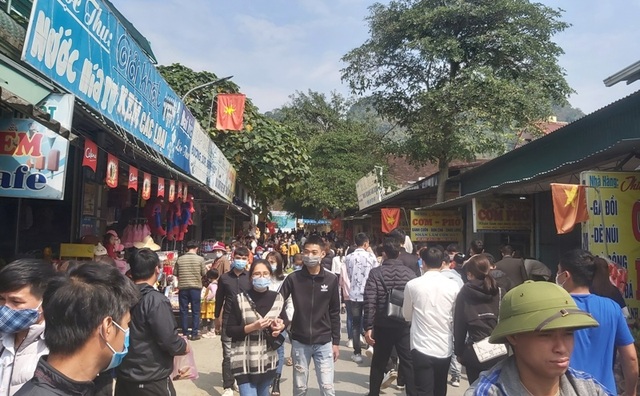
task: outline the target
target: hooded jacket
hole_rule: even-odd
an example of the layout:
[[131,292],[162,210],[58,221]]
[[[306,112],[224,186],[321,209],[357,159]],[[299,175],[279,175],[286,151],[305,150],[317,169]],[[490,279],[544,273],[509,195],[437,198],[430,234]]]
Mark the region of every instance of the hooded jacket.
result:
[[456,300],[454,315],[454,354],[461,357],[465,349],[467,337],[467,333],[472,342],[477,342],[489,336],[497,324],[499,307],[499,301],[504,292],[502,291],[493,295],[486,292],[483,288],[483,280],[472,279],[468,281],[461,289]]
[[306,345],[317,344],[325,344],[331,341],[333,345],[339,345],[340,337],[340,306],[338,277],[322,267],[318,275],[311,275],[305,265],[300,270],[293,272],[286,277],[281,287],[280,292],[285,300],[291,295],[293,301],[294,311],[291,327],[291,338]]
[[400,259],[388,259],[383,262],[381,266],[371,269],[365,288],[364,297],[364,327],[365,331],[373,328],[373,326],[394,327],[399,327],[410,326],[410,322],[403,323],[397,320],[391,319],[386,316],[387,292],[383,286],[382,280],[388,289],[394,289],[403,290],[408,282],[416,277],[414,271],[408,267]]
[[169,300],[162,294],[149,285],[145,283],[136,285],[141,293],[141,300],[131,309],[130,334],[130,344],[128,352],[122,363],[118,368],[118,380],[123,380],[131,382],[147,382],[156,381],[168,378],[172,373],[174,356],[186,354],[187,341],[179,336]]

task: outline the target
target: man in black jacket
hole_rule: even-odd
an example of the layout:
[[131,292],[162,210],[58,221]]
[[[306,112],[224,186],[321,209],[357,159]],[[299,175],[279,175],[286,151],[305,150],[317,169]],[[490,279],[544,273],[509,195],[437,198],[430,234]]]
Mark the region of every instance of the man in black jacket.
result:
[[496,269],[504,272],[511,281],[513,287],[518,286],[528,279],[528,276],[524,264],[524,260],[520,258],[516,258],[512,257],[513,251],[512,247],[509,245],[505,245],[500,250],[503,258],[495,264]]
[[415,386],[410,348],[410,323],[387,317],[387,291],[392,289],[403,290],[408,282],[416,277],[415,273],[398,259],[400,251],[400,245],[395,238],[388,238],[383,245],[383,261],[382,265],[371,270],[365,287],[364,304],[364,319],[365,339],[369,344],[374,346],[374,352],[371,364],[369,396],[379,396],[386,366],[394,346],[399,357],[400,369],[404,378],[407,396],[417,395]]
[[137,396],[167,394],[174,396],[176,392],[170,377],[173,367],[174,356],[183,355],[189,352],[189,346],[186,340],[179,336],[169,300],[153,287],[157,281],[162,269],[158,255],[149,249],[140,249],[130,258],[131,276],[141,295],[141,299],[131,311],[130,334],[131,341],[129,351],[122,363],[118,369],[115,396]]
[[399,254],[397,258],[399,260],[407,267],[412,270],[417,277],[421,276],[422,273],[418,264],[418,256],[408,253],[403,246],[405,239],[406,234],[402,229],[396,228],[389,233],[388,236],[393,239],[395,244],[399,246]]
[[288,275],[281,287],[280,292],[286,301],[290,295],[295,309],[291,324],[292,354],[294,358],[294,396],[306,396],[309,366],[312,358],[318,374],[317,379],[322,396],[335,396],[335,390],[333,385],[334,371],[334,363],[339,355],[340,327],[340,310],[339,285],[337,276],[323,268],[320,264],[322,259],[325,255],[325,244],[319,236],[313,234],[305,242],[303,250],[303,268]]

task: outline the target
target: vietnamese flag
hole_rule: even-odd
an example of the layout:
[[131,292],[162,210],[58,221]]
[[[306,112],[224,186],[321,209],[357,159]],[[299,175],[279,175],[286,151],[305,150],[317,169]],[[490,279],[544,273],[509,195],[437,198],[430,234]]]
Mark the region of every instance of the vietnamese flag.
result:
[[165,195],[165,182],[164,178],[159,178],[158,176],[158,183],[157,196],[160,197],[164,197]]
[[381,208],[381,231],[386,234],[390,233],[393,230],[398,227],[400,220],[400,208]]
[[96,143],[95,143],[88,139],[85,139],[83,160],[82,162],[82,166],[86,166],[93,170],[93,172],[97,172],[96,171],[98,156],[98,149]]
[[132,166],[129,166],[129,175],[128,188],[137,191],[138,189],[138,169]]
[[234,130],[238,131],[242,130],[243,124],[243,117],[245,105],[245,100],[246,96],[243,94],[218,94],[217,99],[217,114],[216,129],[221,130]]
[[559,234],[563,234],[571,232],[576,224],[588,220],[589,216],[587,209],[586,195],[585,186],[581,185],[561,184],[551,183],[554,214],[557,232]]

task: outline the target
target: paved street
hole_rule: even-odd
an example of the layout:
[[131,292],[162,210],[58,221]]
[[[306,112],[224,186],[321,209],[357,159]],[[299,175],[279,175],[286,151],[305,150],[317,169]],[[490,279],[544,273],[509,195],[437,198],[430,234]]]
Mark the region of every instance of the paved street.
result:
[[[222,394],[222,381],[221,372],[222,350],[219,338],[203,339],[192,343],[195,353],[200,378],[194,381],[188,380],[175,381],[175,385],[178,395],[185,396],[218,395]],[[363,396],[368,390],[369,368],[369,361],[365,356],[365,361],[359,365],[353,363],[350,359],[352,351],[344,346],[344,342],[342,342],[339,359],[336,365],[335,380],[336,396]],[[281,392],[283,396],[292,396],[292,367],[284,366],[283,379],[281,383]],[[309,381],[309,396],[320,396],[313,366],[311,366],[312,374]],[[467,386],[466,379],[463,374],[463,379],[459,388],[449,387],[448,396],[462,396]],[[404,391],[396,390],[395,384],[383,391],[384,395],[404,395]],[[286,344],[285,355],[289,354],[291,344]],[[343,337],[345,340],[347,334],[343,333]]]

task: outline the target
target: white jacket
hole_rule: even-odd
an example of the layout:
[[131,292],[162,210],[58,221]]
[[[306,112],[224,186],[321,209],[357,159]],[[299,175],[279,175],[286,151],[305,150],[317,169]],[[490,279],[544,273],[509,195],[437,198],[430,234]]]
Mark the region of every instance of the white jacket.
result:
[[0,333],[0,338],[2,351],[0,355],[0,396],[12,396],[28,381],[33,377],[40,356],[48,354],[48,349],[45,344],[44,339],[45,322],[30,326],[27,336],[20,346],[16,354],[14,347],[15,334]]

